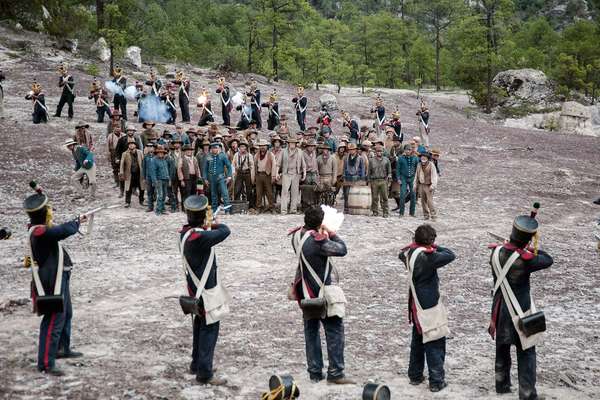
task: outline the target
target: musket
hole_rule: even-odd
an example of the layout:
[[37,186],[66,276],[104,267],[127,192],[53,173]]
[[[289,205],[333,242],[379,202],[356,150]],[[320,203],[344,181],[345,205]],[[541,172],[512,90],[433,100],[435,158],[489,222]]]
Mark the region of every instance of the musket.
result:
[[115,205],[106,206],[102,206],[91,210],[83,214],[84,215],[88,217],[88,226],[86,232],[88,236],[92,231],[94,219],[94,215],[98,212],[103,210],[116,208],[120,207],[120,204],[113,204]]
[[214,212],[213,216],[213,220],[215,220],[218,214],[222,211],[226,211],[232,207],[232,205],[227,205],[229,206],[218,206],[217,210]]
[[487,231],[488,235],[489,235],[496,240],[503,242],[503,243],[509,241],[504,237],[503,236]]

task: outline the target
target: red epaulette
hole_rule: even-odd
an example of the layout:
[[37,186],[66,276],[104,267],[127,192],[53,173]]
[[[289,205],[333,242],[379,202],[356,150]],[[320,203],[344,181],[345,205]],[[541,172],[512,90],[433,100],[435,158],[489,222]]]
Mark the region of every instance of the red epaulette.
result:
[[491,243],[493,244],[489,244],[487,247],[490,249],[494,249],[498,247],[500,245],[497,243]]
[[201,237],[201,232],[195,231],[191,233],[188,238],[188,241],[191,241],[196,240]]
[[293,234],[302,229],[302,226],[298,226],[300,227],[293,228],[289,230],[288,231],[288,236]]
[[33,234],[34,236],[38,236],[38,237],[43,235],[46,231],[46,226],[39,226],[34,229]]
[[518,252],[523,260],[528,261],[532,260],[535,256],[534,254],[526,250],[522,249],[521,248]]

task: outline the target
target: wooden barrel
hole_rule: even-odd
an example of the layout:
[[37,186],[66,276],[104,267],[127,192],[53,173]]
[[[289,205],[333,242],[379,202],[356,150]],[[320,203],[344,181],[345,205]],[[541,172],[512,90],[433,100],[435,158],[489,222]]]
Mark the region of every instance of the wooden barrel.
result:
[[371,191],[369,186],[351,186],[349,190],[348,199],[348,210],[349,214],[354,215],[370,215],[371,211]]
[[362,400],[390,400],[391,396],[391,392],[387,386],[381,384],[371,383],[367,383],[363,389]]

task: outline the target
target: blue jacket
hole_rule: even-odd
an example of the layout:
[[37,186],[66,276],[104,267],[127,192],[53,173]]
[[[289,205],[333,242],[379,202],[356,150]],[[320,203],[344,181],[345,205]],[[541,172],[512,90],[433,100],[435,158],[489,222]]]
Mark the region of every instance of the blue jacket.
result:
[[[73,155],[75,162],[75,166],[74,170],[76,171],[82,168],[87,169],[91,169],[94,163],[94,157],[92,152],[85,146],[79,146],[75,147],[73,151]],[[86,160],[87,164],[83,165]]]
[[334,138],[330,137],[329,138],[324,140],[324,144],[328,145],[330,148],[332,152],[336,152],[337,148],[337,145]]
[[401,155],[397,160],[396,171],[398,179],[402,178],[402,177],[410,179],[414,178],[416,172],[416,168],[419,162],[419,158],[413,155],[409,156]]
[[150,166],[150,179],[153,183],[159,180],[170,180],[169,169],[168,162],[166,158],[162,158],[154,157]]
[[146,154],[143,159],[142,164],[142,175],[146,181],[147,182],[152,182],[151,171],[154,158],[151,154]]
[[[211,230],[199,232],[194,232],[189,235],[183,246],[183,252],[191,268],[200,280],[208,263],[211,248],[226,239],[230,234],[230,229],[224,224],[218,225],[212,225]],[[215,256],[212,265],[208,266],[211,270],[205,288],[210,289],[215,287],[217,282],[217,261]],[[196,287],[190,276],[188,274],[187,279],[190,295],[195,295]],[[181,239],[191,227],[189,225],[185,225],[179,234]]]
[[169,155],[166,158],[168,166],[169,178],[171,180],[173,180],[177,178],[177,165],[176,165],[174,157]]
[[211,153],[206,157],[204,164],[202,167],[202,174],[206,180],[215,179],[219,178],[224,176],[225,172],[225,166],[227,169],[227,177],[232,177],[232,166],[228,158],[225,153],[221,152],[216,155],[216,156]]
[[351,165],[350,160],[350,154],[345,159],[344,163],[344,167],[343,176],[345,181],[354,181],[361,180],[365,179],[366,175],[366,170],[364,160],[361,155],[357,155],[354,165]]

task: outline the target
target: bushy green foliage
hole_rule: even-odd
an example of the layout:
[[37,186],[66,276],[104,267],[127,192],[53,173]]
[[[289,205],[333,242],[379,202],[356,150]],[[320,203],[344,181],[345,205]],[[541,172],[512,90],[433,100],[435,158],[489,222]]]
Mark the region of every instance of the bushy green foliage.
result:
[[[573,18],[558,30],[555,21],[544,17],[548,3],[540,0],[473,0],[468,2],[447,0],[221,0],[23,0],[9,10],[1,8],[8,16],[33,28],[33,21],[42,21],[46,32],[61,37],[94,38],[103,35],[112,47],[116,58],[121,57],[126,46],[135,45],[142,47],[144,58],[150,62],[185,62],[224,71],[255,72],[274,80],[285,79],[295,83],[316,86],[327,83],[338,85],[401,87],[414,86],[417,81],[424,87],[461,87],[469,90],[478,104],[487,105],[495,102],[498,97],[488,83],[499,71],[510,68],[533,68],[542,70],[557,82],[559,91],[566,95],[575,90],[595,98],[600,82],[600,32],[597,21],[580,18],[583,11],[574,1],[567,11]],[[600,0],[587,1],[593,13],[597,12]],[[51,18],[43,19],[41,4],[48,8]],[[96,13],[98,4],[104,5],[102,17]]]

